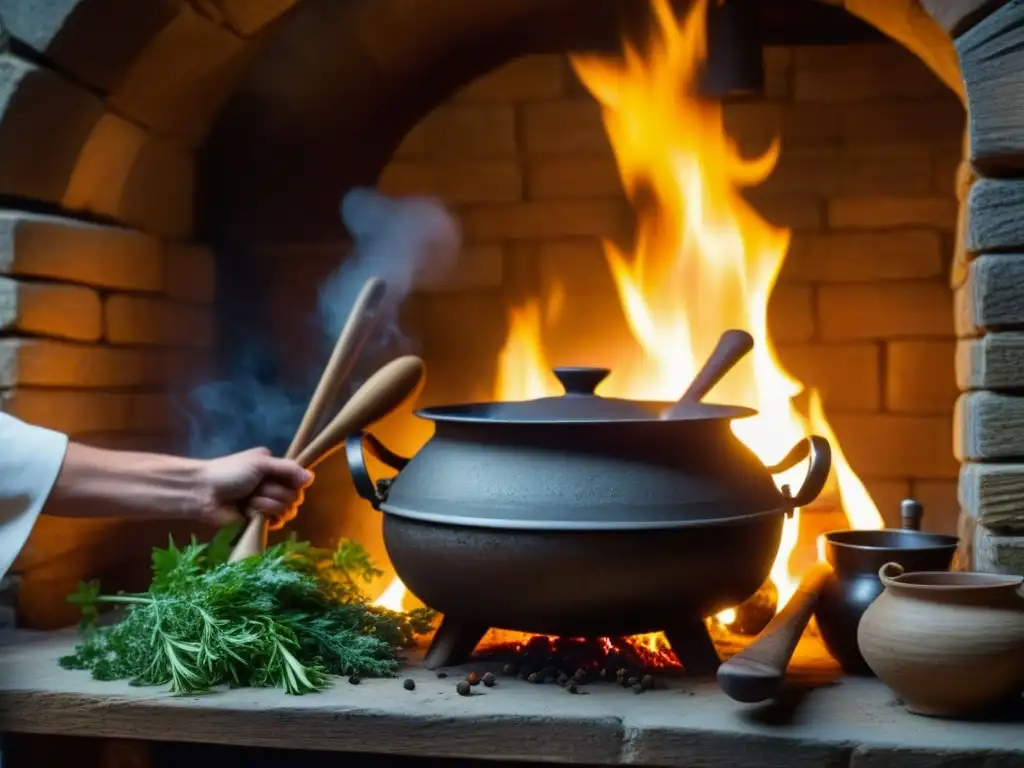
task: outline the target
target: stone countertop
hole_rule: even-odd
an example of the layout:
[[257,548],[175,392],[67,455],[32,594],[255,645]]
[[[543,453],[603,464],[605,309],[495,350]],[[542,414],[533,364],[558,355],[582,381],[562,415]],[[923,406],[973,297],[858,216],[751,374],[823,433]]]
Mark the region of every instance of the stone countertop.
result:
[[[55,660],[70,650],[73,640],[68,634],[19,633],[8,633],[0,644],[0,729],[30,733],[193,742],[212,744],[428,756],[604,764],[732,766],[831,766],[948,765],[1024,766],[1024,721],[967,723],[922,718],[908,714],[877,680],[842,678],[829,685],[795,693],[791,702],[757,706],[741,705],[727,698],[713,681],[667,679],[667,688],[637,694],[613,684],[596,683],[580,688],[587,693],[575,695],[553,684],[539,685],[501,676],[493,689],[479,684],[468,698],[456,695],[457,670],[444,680],[413,662],[395,679],[368,679],[356,686],[340,680],[326,692],[294,697],[272,690],[239,689],[202,696],[175,696],[157,689],[94,681],[87,673],[60,669]],[[405,676],[417,681],[414,692],[402,688]]]

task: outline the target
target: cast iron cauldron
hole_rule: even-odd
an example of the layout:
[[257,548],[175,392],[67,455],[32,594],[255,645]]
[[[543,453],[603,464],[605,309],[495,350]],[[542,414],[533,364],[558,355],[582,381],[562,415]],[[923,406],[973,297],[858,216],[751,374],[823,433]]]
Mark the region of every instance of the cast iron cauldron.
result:
[[[670,419],[658,416],[665,404],[603,398],[593,392],[610,371],[596,368],[564,368],[554,371],[565,389],[564,396],[517,403],[483,403],[425,408],[416,414],[435,423],[435,434],[411,460],[393,454],[369,434],[350,437],[345,449],[358,493],[384,514],[384,541],[396,573],[414,594],[446,617],[424,662],[433,668],[465,658],[489,627],[566,636],[621,636],[664,630],[682,664],[692,671],[713,672],[718,662],[701,619],[750,597],[767,578],[779,544],[785,515],[817,498],[832,464],[826,439],[814,435],[798,444],[780,464],[767,469],[731,431],[730,420],[755,414],[747,408],[696,403]],[[794,495],[778,489],[771,476],[810,458],[803,486]],[[400,472],[392,478],[373,483],[364,464],[364,449]]]

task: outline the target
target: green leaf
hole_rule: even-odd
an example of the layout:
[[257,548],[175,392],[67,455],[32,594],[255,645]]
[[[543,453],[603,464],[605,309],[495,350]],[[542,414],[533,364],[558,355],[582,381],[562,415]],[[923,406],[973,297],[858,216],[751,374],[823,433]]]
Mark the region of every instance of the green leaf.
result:
[[207,546],[204,555],[205,566],[212,567],[226,563],[231,553],[233,541],[241,529],[241,523],[232,523],[219,529]]
[[76,592],[67,597],[67,601],[78,606],[82,613],[82,619],[80,625],[84,628],[88,628],[96,624],[99,618],[97,605],[100,595],[100,586],[98,581],[94,580],[89,582],[80,581]]

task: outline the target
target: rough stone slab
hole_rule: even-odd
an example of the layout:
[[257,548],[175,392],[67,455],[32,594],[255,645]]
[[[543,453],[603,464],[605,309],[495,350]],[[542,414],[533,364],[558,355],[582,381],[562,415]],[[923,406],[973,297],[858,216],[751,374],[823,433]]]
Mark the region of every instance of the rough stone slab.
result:
[[178,354],[147,349],[109,347],[97,345],[71,343],[46,339],[8,338],[0,340],[0,387],[35,386],[84,388],[107,388],[145,386],[163,386],[166,382],[168,369],[179,366]]
[[957,290],[954,298],[957,336],[977,336],[981,331],[1024,326],[1024,254],[984,254],[969,263],[967,283]]
[[46,0],[42,2],[27,2],[23,0],[0,0],[0,15],[5,29],[17,38],[45,55],[62,69],[80,80],[107,92],[117,85],[147,42],[165,27],[176,11],[176,3],[157,0],[138,0],[128,3],[117,0]]
[[0,276],[0,331],[19,332],[84,341],[98,341],[102,327],[100,298],[96,291],[88,287],[49,283],[24,283]]
[[972,162],[984,173],[1002,169],[1021,169],[1024,165],[1024,103],[1017,97],[1024,83],[1024,0],[1011,0],[977,22],[954,41],[959,58],[967,94]]
[[[396,679],[366,680],[359,686],[339,684],[325,692],[295,698],[273,690],[240,689],[201,697],[172,696],[158,689],[92,681],[87,674],[58,669],[56,659],[71,648],[67,634],[8,633],[0,658],[0,715],[7,731],[32,733],[160,740],[315,750],[403,754],[437,758],[494,756],[502,759],[602,764],[760,768],[844,765],[852,750],[895,750],[900,752],[975,755],[980,744],[993,755],[1024,760],[1021,723],[965,723],[916,717],[905,712],[878,680],[841,678],[836,685],[811,690],[792,714],[741,705],[726,698],[714,682],[668,679],[668,688],[638,696],[615,685],[594,684],[584,688],[588,695],[572,696],[561,688],[499,677],[499,685],[462,698],[453,691],[457,672],[443,681],[412,663]],[[400,679],[411,676],[417,684],[414,692],[403,691]],[[927,768],[949,763],[920,763]]]
[[187,2],[161,4],[174,11],[162,27],[151,37],[126,69],[121,79],[109,95],[109,101],[117,110],[150,128],[159,135],[177,137],[193,147],[205,136],[214,116],[242,74],[248,59],[247,45],[244,40],[199,12]]
[[1024,574],[1024,535],[1011,536],[998,534],[979,524],[974,531],[973,567],[978,571],[1014,575]]
[[987,749],[982,744],[974,745],[965,744],[962,749],[911,749],[880,747],[857,747],[851,755],[850,768],[1020,768],[1024,763],[1020,756]]
[[191,0],[196,9],[210,18],[226,25],[242,36],[250,36],[260,31],[264,27],[278,18],[295,4],[296,0]]
[[959,462],[1024,458],[1024,398],[990,391],[977,391],[962,394],[956,403],[954,422],[954,452]]
[[112,343],[119,344],[206,348],[214,344],[214,319],[212,309],[194,304],[128,295],[116,294],[108,297],[104,304],[104,338]]
[[962,339],[957,342],[955,358],[956,382],[961,391],[980,389],[1013,389],[1024,388],[1024,332],[989,333],[977,339]]
[[77,164],[79,154],[95,125],[106,112],[104,105],[96,96],[74,85],[54,72],[27,62],[7,52],[0,52],[0,176],[0,193],[59,204]]
[[194,158],[186,148],[168,141],[150,139],[139,151],[125,180],[120,199],[118,218],[128,224],[151,234],[181,240],[188,240],[193,233],[194,201],[193,191],[194,175]]
[[160,290],[163,286],[163,263],[159,241],[131,230],[99,226],[59,217],[43,216],[17,211],[0,211],[0,274],[49,278],[104,287],[148,291]]
[[0,394],[0,409],[28,422],[69,434],[93,432],[163,432],[180,425],[178,413],[172,416],[170,399],[163,393],[149,392],[113,392],[97,390],[75,390],[35,389],[22,387]]
[[1024,532],[1024,504],[1020,503],[1024,495],[1024,464],[1009,464],[967,463],[961,466],[958,490],[958,497],[962,510],[970,515],[987,528],[998,533],[1011,531]]
[[1024,248],[1024,181],[1000,179],[980,179],[973,184],[968,195],[968,227],[966,231],[966,247],[974,252],[1001,251]]

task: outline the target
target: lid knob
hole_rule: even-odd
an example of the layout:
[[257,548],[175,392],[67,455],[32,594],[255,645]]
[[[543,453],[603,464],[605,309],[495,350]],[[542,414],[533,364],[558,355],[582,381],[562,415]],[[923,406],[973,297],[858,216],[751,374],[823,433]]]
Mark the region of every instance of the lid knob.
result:
[[901,502],[900,506],[901,524],[902,529],[920,531],[921,525],[923,514],[923,507],[916,499],[908,498]]
[[610,374],[610,370],[605,368],[585,367],[562,367],[553,369],[554,374],[563,386],[566,395],[594,395],[597,386]]

